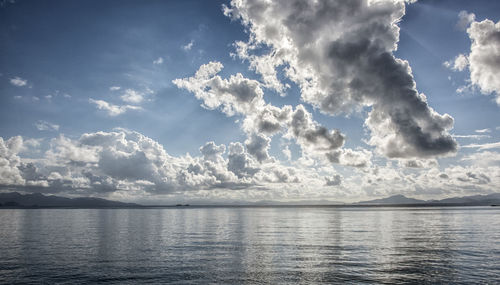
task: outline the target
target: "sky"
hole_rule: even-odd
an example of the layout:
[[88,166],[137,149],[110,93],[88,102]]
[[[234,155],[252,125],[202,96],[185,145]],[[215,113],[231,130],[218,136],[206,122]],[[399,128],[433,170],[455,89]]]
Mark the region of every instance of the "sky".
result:
[[392,0],[312,1],[287,0],[181,1],[39,1],[0,1],[0,190],[73,196],[91,196],[150,204],[186,202],[197,203],[235,203],[261,201],[337,201],[350,202],[399,194],[422,199],[496,193],[500,180],[500,1],[414,1]]

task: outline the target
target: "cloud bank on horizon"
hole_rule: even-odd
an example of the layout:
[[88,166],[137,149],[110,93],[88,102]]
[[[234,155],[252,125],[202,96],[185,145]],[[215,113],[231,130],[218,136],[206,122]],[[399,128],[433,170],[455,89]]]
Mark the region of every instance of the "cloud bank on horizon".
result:
[[[4,136],[11,129],[22,130],[22,124],[4,120],[0,135],[0,186],[2,190],[101,196],[124,200],[145,201],[163,200],[210,201],[303,200],[332,199],[350,201],[362,198],[400,193],[420,197],[439,197],[494,192],[500,183],[499,126],[494,125],[495,116],[460,129],[468,134],[451,133],[455,125],[472,115],[458,112],[464,93],[469,101],[477,100],[474,91],[500,98],[500,23],[489,19],[476,22],[477,14],[463,10],[448,17],[454,34],[470,37],[470,44],[446,61],[433,60],[444,67],[439,76],[448,77],[448,90],[457,89],[460,96],[424,83],[425,94],[416,87],[431,78],[414,73],[411,67],[416,55],[403,53],[400,40],[407,9],[428,9],[430,4],[411,1],[295,1],[234,0],[219,6],[218,13],[224,18],[223,27],[238,25],[240,30],[237,39],[229,39],[228,51],[223,55],[210,49],[203,35],[211,26],[197,23],[189,38],[178,37],[175,53],[152,53],[145,63],[129,62],[114,80],[95,83],[104,87],[88,96],[80,81],[73,82],[80,87],[67,91],[53,90],[44,95],[36,80],[22,73],[11,74],[1,69],[2,88],[11,98],[2,100],[12,106],[40,105],[28,126],[44,135],[19,130],[18,135]],[[199,134],[191,129],[200,126],[208,140],[196,146],[192,143],[170,155],[169,144],[185,136],[193,139]],[[83,120],[70,115],[61,117],[42,115],[74,111],[82,115]],[[412,36],[410,24],[402,33],[409,39],[419,42],[418,33]],[[187,66],[182,72],[164,71],[176,67]],[[224,137],[220,133],[229,133],[235,129],[236,137]],[[106,60],[115,60],[116,55],[106,55]],[[490,103],[493,112],[498,112],[498,107]],[[4,34],[19,33],[14,28]],[[44,78],[51,82],[59,82],[52,78]],[[187,55],[185,63],[179,58]],[[138,35],[134,29],[130,37]],[[461,149],[457,140],[464,142]]]

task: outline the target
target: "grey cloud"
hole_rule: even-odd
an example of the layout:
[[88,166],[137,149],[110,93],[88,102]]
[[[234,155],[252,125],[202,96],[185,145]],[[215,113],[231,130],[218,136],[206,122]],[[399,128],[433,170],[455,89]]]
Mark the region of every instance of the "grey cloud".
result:
[[443,179],[448,179],[449,177],[447,174],[443,173],[442,173],[438,176]]
[[325,178],[327,187],[328,186],[337,186],[341,184],[342,182],[342,177],[339,175],[337,174],[331,177],[327,177]]
[[337,130],[330,131],[324,127],[320,126],[319,124],[312,120],[311,114],[305,109],[303,105],[298,105],[292,115],[289,130],[289,136],[296,138],[298,142],[303,148],[311,151],[312,152],[328,152],[342,147],[345,139],[343,134],[342,134]]
[[245,153],[243,145],[240,143],[231,143],[229,146],[228,165],[228,169],[235,174],[240,178],[248,177],[252,176],[259,171],[259,168],[255,167],[251,160],[249,156]]
[[486,175],[482,173],[478,173],[469,172],[465,173],[465,176],[458,177],[457,179],[462,182],[471,182],[479,184],[487,184],[491,182],[491,179]]
[[[371,131],[372,139],[368,142],[376,147],[380,152],[390,157],[429,157],[451,154],[457,151],[457,144],[447,131],[453,127],[453,119],[447,114],[441,115],[428,106],[425,96],[418,93],[408,62],[395,58],[393,54],[399,39],[399,29],[396,23],[404,14],[404,3],[397,1],[374,2],[361,0],[340,2],[323,1],[279,1],[269,2],[257,1],[231,1],[231,7],[224,10],[226,14],[240,19],[249,28],[251,35],[248,43],[236,43],[238,56],[254,63],[255,68],[265,79],[271,74],[265,70],[257,68],[259,60],[264,57],[273,62],[275,68],[286,64],[286,75],[300,86],[302,99],[329,114],[349,113],[371,105],[372,110],[366,124]],[[271,47],[271,52],[260,57],[251,53],[264,45]]]
[[271,139],[268,138],[262,135],[254,134],[249,138],[249,139],[245,141],[245,145],[247,150],[250,155],[254,156],[257,160],[257,161],[262,162],[267,160],[270,158],[268,152],[268,150],[270,146]]
[[[180,88],[184,88],[194,93],[197,98],[203,101],[204,105],[210,109],[220,108],[220,110],[230,116],[237,113],[245,116],[242,127],[249,137],[245,143],[248,153],[256,158],[258,162],[267,161],[270,157],[268,152],[271,136],[282,130],[286,130],[286,137],[295,139],[304,152],[323,155],[331,151],[341,148],[344,142],[344,135],[337,130],[331,131],[315,122],[310,114],[302,104],[294,109],[288,105],[279,108],[265,103],[262,89],[257,81],[247,79],[238,74],[226,80],[216,75],[222,69],[223,65],[215,61],[201,66],[193,77],[178,79],[172,81]],[[240,178],[241,173],[237,173]]]

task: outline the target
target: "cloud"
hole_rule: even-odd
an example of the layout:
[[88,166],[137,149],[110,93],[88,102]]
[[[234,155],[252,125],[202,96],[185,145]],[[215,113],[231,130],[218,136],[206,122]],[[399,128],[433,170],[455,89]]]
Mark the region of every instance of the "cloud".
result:
[[342,181],[342,177],[338,174],[331,177],[327,177],[325,178],[327,187],[328,186],[336,186],[340,185]]
[[[309,167],[285,166],[274,159],[262,165],[247,151],[242,143],[237,142],[231,143],[227,146],[208,142],[200,148],[200,156],[192,156],[188,154],[181,156],[170,156],[159,143],[139,133],[121,129],[111,132],[85,133],[77,139],[71,139],[62,135],[50,141],[49,148],[40,158],[21,158],[19,154],[27,142],[21,137],[14,137],[5,141],[0,138],[0,186],[4,189],[48,193],[63,193],[83,195],[101,195],[108,196],[118,192],[122,195],[181,195],[185,197],[200,191],[211,191],[228,195],[237,189],[252,196],[273,189],[285,195],[293,189],[318,189],[325,186],[325,178]],[[326,175],[333,176],[334,172],[328,169],[323,169]],[[29,147],[40,148],[33,144]],[[253,190],[257,192],[246,192]]]
[[286,145],[282,150],[283,155],[285,156],[287,160],[291,160],[292,158],[291,150],[290,150],[288,145]]
[[28,85],[27,84],[27,80],[19,77],[15,77],[10,79],[10,82],[12,85],[20,87]]
[[263,96],[263,91],[258,81],[245,78],[239,73],[233,75],[228,79],[224,79],[217,75],[222,70],[223,66],[220,62],[210,62],[210,63],[202,65],[193,77],[181,79],[176,79],[172,81],[178,88],[183,88],[193,93],[196,98],[203,101],[203,107],[213,110],[219,108],[228,116],[232,116],[237,113],[244,114],[248,114],[264,105]]
[[479,150],[483,150],[496,148],[500,148],[500,142],[494,142],[494,143],[476,144],[471,144],[462,146],[462,147],[467,148],[478,148]]
[[404,159],[399,161],[399,165],[402,167],[411,168],[428,168],[437,167],[438,165],[437,161],[434,159],[428,159],[424,160],[416,159]]
[[191,50],[194,44],[194,40],[192,40],[187,44],[182,46],[182,48],[184,51],[188,51]]
[[232,1],[230,6],[223,9],[226,15],[239,20],[248,28],[250,35],[248,42],[235,42],[236,56],[248,61],[253,69],[260,74],[267,87],[275,86],[278,91],[283,89],[278,83],[277,70],[282,67],[286,77],[300,86],[302,101],[312,104],[326,114],[335,115],[357,111],[367,107],[372,107],[365,124],[371,132],[369,144],[375,146],[378,152],[392,158],[431,157],[455,154],[458,145],[448,132],[453,127],[453,118],[447,114],[441,115],[428,106],[426,97],[418,92],[408,62],[397,58],[393,54],[399,39],[399,29],[397,23],[405,13],[403,1],[371,1],[357,0],[341,2],[303,1]]
[[480,129],[474,131],[477,133],[491,133],[491,130],[487,128],[483,129]]
[[473,163],[473,165],[485,167],[488,167],[496,165],[499,166],[500,164],[500,154],[499,152],[489,151],[480,151],[482,152],[477,152],[470,154],[466,156],[461,159],[463,161],[468,161]]
[[[273,199],[321,199],[326,197],[349,198],[364,196],[402,194],[443,196],[493,192],[500,181],[499,154],[492,152],[479,153],[462,159],[466,162],[490,157],[488,163],[469,166],[450,166],[441,170],[431,161],[407,160],[408,168],[402,168],[394,163],[383,166],[370,164],[343,177],[328,165],[302,163],[300,159],[286,166],[275,160],[260,164],[238,141],[227,146],[208,142],[200,148],[199,156],[188,155],[176,156],[169,155],[159,143],[137,132],[118,129],[112,132],[87,133],[74,140],[62,135],[50,141],[49,148],[40,158],[27,158],[23,156],[35,152],[23,150],[29,148],[41,148],[40,144],[33,144],[19,136],[5,140],[0,137],[0,185],[2,189],[48,193],[67,193],[73,195],[120,197],[134,199],[148,197],[155,200],[166,195],[189,200],[195,197],[202,199],[212,198],[219,201],[226,198],[246,200]],[[330,191],[335,185],[335,192]]]
[[23,140],[21,136],[17,136],[9,139],[5,141],[1,136],[0,139],[0,185],[20,185],[24,184],[24,180],[18,167],[21,165],[21,160],[18,154],[22,150]]
[[[472,86],[477,86],[482,94],[487,94],[496,93],[496,102],[500,106],[500,79],[498,75],[500,71],[500,22],[495,23],[488,19],[479,22],[474,20],[473,14],[468,14],[470,26],[466,29],[471,40],[470,55],[459,55],[456,59],[463,58],[468,59],[468,65],[470,73],[470,81]],[[458,70],[464,70],[465,60],[461,60],[458,65],[456,60],[453,69]],[[464,15],[461,11],[460,18]]]
[[242,127],[249,137],[245,144],[249,153],[260,162],[266,161],[270,158],[267,152],[270,142],[269,137],[281,131],[285,131],[285,137],[289,139],[295,139],[304,153],[326,157],[328,153],[341,148],[344,142],[344,135],[337,130],[329,130],[312,119],[312,115],[303,105],[299,105],[294,109],[290,106],[286,105],[280,108],[266,103],[263,98],[264,92],[261,85],[258,81],[243,77],[240,73],[230,76],[228,80],[216,75],[222,70],[223,66],[220,62],[211,62],[201,66],[193,77],[172,80],[175,85],[194,93],[195,97],[203,101],[202,106],[208,109],[218,109],[230,117],[239,114],[245,116]]
[[470,24],[474,22],[476,17],[474,13],[469,13],[466,11],[463,10],[459,12],[458,16],[459,20],[456,25],[457,28],[465,31]]
[[154,65],[159,65],[163,64],[164,60],[162,57],[160,57],[155,60],[153,62]]
[[469,64],[468,57],[462,54],[460,54],[452,61],[447,61],[443,63],[445,67],[449,68],[454,71],[463,71]]
[[125,102],[135,104],[141,103],[144,99],[145,94],[132,89],[126,89],[124,93],[120,98]]
[[103,100],[96,100],[91,98],[90,97],[89,102],[96,105],[99,110],[103,110],[106,111],[109,116],[117,116],[124,113],[129,110],[142,110],[142,108],[138,106],[126,105],[115,105],[107,102]]
[[268,160],[270,157],[268,153],[270,146],[271,139],[263,135],[253,134],[252,134],[250,138],[245,141],[245,145],[247,150],[250,155],[254,156],[257,160],[257,161],[262,162]]
[[341,148],[344,143],[345,137],[340,131],[336,130],[331,131],[319,125],[317,122],[313,121],[311,114],[307,111],[303,105],[298,105],[292,115],[288,130],[287,137],[296,139],[302,150],[311,153],[326,154]]
[[457,135],[453,134],[452,136],[455,138],[459,138],[474,139],[478,140],[481,139],[485,138],[489,138],[492,136],[488,135]]
[[50,123],[46,121],[41,120],[37,120],[39,121],[35,122],[35,126],[38,130],[43,131],[58,131],[59,129],[59,125]]
[[111,91],[117,91],[121,89],[121,87],[119,86],[112,86],[108,89]]

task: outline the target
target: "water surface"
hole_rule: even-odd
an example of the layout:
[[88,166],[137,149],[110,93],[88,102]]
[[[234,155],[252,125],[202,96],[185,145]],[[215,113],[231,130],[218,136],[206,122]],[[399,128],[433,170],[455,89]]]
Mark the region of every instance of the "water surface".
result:
[[0,210],[0,282],[11,284],[20,283],[58,283],[62,284],[91,283],[129,284],[144,283],[217,283],[238,284],[328,283],[348,281],[355,283],[433,283],[500,283],[500,209],[492,207],[436,208],[340,208],[326,207],[204,208],[189,207],[153,209],[38,209]]

